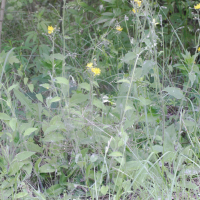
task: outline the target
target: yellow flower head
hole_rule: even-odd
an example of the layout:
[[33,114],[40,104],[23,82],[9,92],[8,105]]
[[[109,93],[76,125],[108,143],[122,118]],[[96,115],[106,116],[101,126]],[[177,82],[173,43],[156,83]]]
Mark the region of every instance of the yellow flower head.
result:
[[99,75],[100,75],[101,71],[99,68],[91,68],[91,70],[94,74],[94,76]]
[[90,62],[89,64],[88,62],[86,67],[89,69],[93,68],[93,63]]
[[116,28],[117,31],[122,31],[124,29],[119,25],[117,25]]
[[138,5],[138,7],[140,7],[142,2],[138,0],[134,0],[134,3],[135,1]]
[[132,12],[135,13],[136,13],[135,9],[133,7]]
[[141,1],[137,1],[138,6],[140,7],[141,5]]
[[195,6],[194,5],[194,9],[200,9],[200,3]]
[[51,27],[53,26],[48,26],[48,34],[52,34],[55,28]]
[[200,47],[196,50],[199,52],[200,51]]

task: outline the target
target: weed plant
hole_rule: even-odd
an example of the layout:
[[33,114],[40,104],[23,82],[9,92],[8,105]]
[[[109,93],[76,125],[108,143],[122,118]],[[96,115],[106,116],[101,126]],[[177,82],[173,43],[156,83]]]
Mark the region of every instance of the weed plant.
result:
[[[199,140],[199,88],[199,77],[200,73],[198,61],[199,49],[199,30],[190,33],[192,39],[189,38],[187,26],[194,18],[197,22],[195,26],[199,25],[199,13],[200,5],[193,1],[188,4],[177,4],[173,1],[135,0],[130,2],[118,0],[103,0],[93,5],[91,1],[85,2],[77,0],[68,2],[64,0],[62,16],[59,16],[59,12],[56,6],[50,6],[52,15],[48,18],[45,13],[45,7],[31,14],[33,29],[25,33],[26,40],[21,46],[17,43],[20,36],[9,43],[4,40],[3,50],[0,54],[0,137],[1,141],[0,156],[0,199],[108,199],[112,200],[145,199],[199,199],[199,175],[200,171],[199,152],[200,145]],[[184,31],[182,36],[180,24],[183,18]],[[169,11],[174,2],[174,13]],[[177,10],[183,11],[174,16]],[[175,21],[169,19],[173,15]],[[187,37],[187,42],[182,40]],[[12,44],[16,44],[16,49]]]

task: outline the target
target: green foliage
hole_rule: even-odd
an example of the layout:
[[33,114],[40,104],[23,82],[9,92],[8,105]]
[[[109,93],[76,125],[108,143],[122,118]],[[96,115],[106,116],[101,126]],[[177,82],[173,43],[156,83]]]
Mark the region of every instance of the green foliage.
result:
[[[199,46],[198,25],[193,18],[200,16],[198,10],[192,9],[198,2],[194,1],[184,1],[162,0],[158,2],[153,0],[143,0],[140,5],[139,1],[103,0],[95,2],[89,1],[64,1],[62,16],[60,16],[60,1],[41,1],[21,0],[17,1],[7,1],[5,22],[3,28],[3,47],[0,56],[0,137],[1,141],[0,162],[0,196],[4,199],[97,199],[106,198],[118,200],[123,199],[175,199],[180,193],[182,197],[187,193],[189,199],[198,198],[199,162],[199,67],[198,60],[199,54],[197,50]],[[54,27],[52,33],[48,33],[48,26]],[[100,70],[100,75],[95,74],[96,67]],[[30,16],[28,21],[21,15]],[[117,30],[118,25],[122,28]]]

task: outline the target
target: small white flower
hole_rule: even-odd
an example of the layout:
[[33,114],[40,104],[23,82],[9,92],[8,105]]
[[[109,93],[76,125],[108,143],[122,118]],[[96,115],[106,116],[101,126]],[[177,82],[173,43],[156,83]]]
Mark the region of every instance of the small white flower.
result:
[[103,9],[103,5],[100,5],[99,8],[100,11],[104,10]]
[[125,14],[125,19],[124,17],[125,21],[126,21],[130,20],[129,19]]
[[160,23],[156,22],[156,21],[157,20],[153,19],[152,24],[155,26]]
[[134,44],[134,40],[131,36],[130,40],[131,44]]

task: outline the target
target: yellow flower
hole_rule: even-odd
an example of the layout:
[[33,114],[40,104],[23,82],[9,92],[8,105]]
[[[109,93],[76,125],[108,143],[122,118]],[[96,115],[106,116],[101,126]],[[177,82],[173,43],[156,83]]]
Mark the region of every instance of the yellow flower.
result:
[[122,31],[124,29],[119,25],[117,25],[116,30],[118,31]]
[[194,9],[200,9],[200,3],[195,6],[194,5]]
[[140,8],[141,5],[141,1],[138,1],[137,3]]
[[86,67],[89,69],[93,68],[93,63],[90,62],[89,64],[88,62]]
[[136,13],[135,9],[133,7],[132,12],[135,13]]
[[91,68],[91,70],[94,74],[94,76],[99,75],[100,75],[101,71],[99,68]]
[[138,0],[134,0],[134,2],[136,2],[140,8],[142,2]]
[[199,52],[200,51],[200,47],[196,50]]
[[55,28],[51,27],[53,26],[48,26],[48,34],[52,34]]

